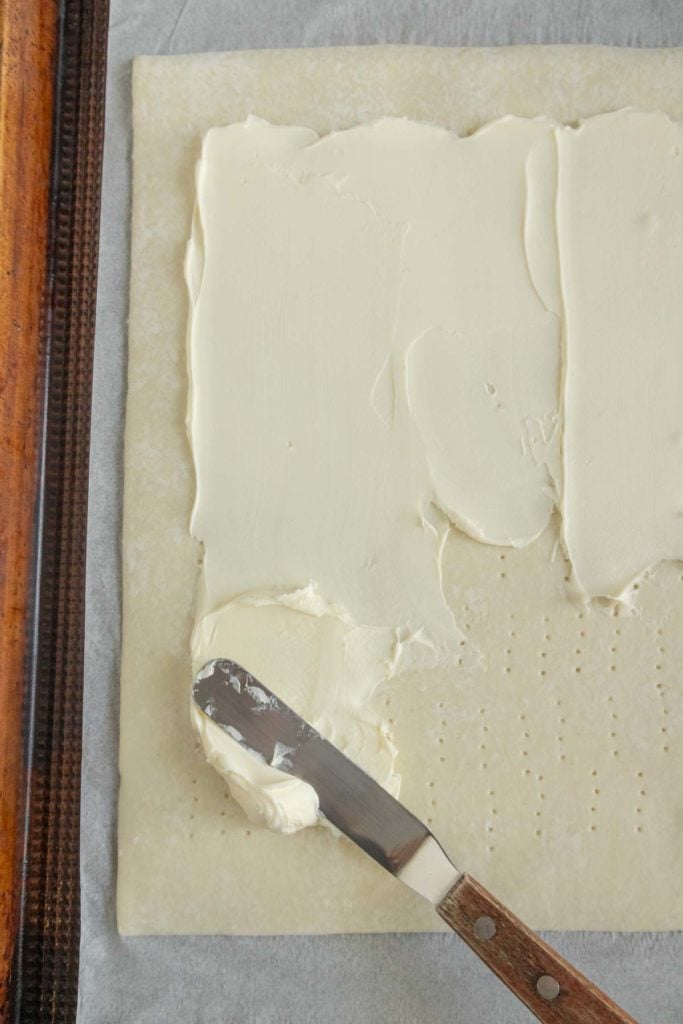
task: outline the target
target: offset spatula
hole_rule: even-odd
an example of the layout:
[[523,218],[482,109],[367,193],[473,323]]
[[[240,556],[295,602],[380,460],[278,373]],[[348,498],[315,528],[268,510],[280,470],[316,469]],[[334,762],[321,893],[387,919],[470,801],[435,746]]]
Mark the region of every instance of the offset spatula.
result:
[[427,827],[241,666],[231,660],[210,660],[193,681],[193,698],[200,710],[245,747],[270,764],[278,752],[287,747],[288,773],[310,784],[318,793],[320,813],[380,864],[434,905],[437,912],[524,1004],[545,1024],[633,1024],[634,1020],[530,930],[472,877],[456,869]]

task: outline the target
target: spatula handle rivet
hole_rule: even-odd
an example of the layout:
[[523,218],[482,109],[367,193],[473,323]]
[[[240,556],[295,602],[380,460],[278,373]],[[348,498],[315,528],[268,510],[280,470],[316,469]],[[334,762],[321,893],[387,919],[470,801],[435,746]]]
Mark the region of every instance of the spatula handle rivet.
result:
[[491,939],[496,933],[496,925],[492,918],[488,916],[481,916],[474,922],[474,932],[477,938],[485,941]]
[[560,985],[556,979],[549,975],[541,975],[536,982],[536,988],[539,995],[548,1002],[553,1001],[558,995],[560,991]]

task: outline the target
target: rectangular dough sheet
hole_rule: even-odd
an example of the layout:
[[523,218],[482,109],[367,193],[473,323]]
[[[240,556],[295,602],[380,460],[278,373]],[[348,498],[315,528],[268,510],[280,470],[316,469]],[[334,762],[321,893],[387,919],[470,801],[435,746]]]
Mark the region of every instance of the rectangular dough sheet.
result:
[[[682,118],[683,52],[530,47],[468,50],[387,47],[139,58],[134,69],[134,188],[124,526],[124,608],[121,706],[118,919],[122,933],[257,933],[438,930],[432,910],[347,843],[318,828],[285,838],[250,826],[196,746],[188,716],[189,641],[199,554],[187,531],[195,483],[185,429],[187,300],[181,269],[192,216],[194,166],[204,130],[255,114],[276,123],[305,125],[321,133],[391,114],[431,122],[465,133],[503,114],[548,115],[565,122],[632,104]],[[637,614],[580,609],[566,598],[567,567],[557,547],[557,522],[526,549],[490,548],[454,531],[445,551],[444,582],[457,622],[485,656],[486,667],[457,675],[441,670],[403,675],[378,700],[390,702],[406,804],[430,823],[456,862],[476,875],[537,928],[667,929],[683,927],[683,818],[680,672],[683,665],[683,577],[680,564],[666,562],[640,586]],[[636,881],[649,873],[646,899]]]

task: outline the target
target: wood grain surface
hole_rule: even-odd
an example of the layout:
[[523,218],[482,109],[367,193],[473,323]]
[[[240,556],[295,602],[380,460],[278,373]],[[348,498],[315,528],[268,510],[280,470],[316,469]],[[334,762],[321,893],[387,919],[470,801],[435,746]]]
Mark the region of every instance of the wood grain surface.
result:
[[54,81],[57,38],[57,1],[25,2],[1,1],[0,6],[0,333],[0,867],[0,1021],[9,1016],[9,991],[19,927],[26,763],[22,739],[27,652],[36,566],[35,528],[39,475],[39,446],[43,408],[43,374],[42,325],[46,279]]
[[[632,1018],[518,919],[476,880],[465,874],[447,894],[437,908],[440,915],[480,958],[535,1015],[544,1024],[637,1024]],[[482,992],[482,1010],[485,1011],[485,996]]]

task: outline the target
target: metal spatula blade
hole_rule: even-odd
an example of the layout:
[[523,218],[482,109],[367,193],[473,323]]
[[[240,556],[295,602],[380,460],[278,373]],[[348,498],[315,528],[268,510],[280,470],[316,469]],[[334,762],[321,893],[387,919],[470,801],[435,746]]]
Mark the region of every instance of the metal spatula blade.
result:
[[484,962],[544,1024],[637,1024],[632,1018],[532,932],[474,878],[457,870],[425,825],[324,738],[243,667],[225,658],[208,662],[193,681],[193,699],[202,712],[257,757],[310,784],[318,793],[320,812],[381,865],[435,905],[438,913]]
[[320,813],[384,867],[436,905],[460,875],[424,824],[245,669],[233,661],[220,659],[209,662],[198,674],[193,683],[193,700],[204,713],[244,747],[265,761],[310,784],[318,794]]

